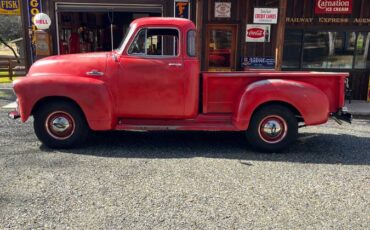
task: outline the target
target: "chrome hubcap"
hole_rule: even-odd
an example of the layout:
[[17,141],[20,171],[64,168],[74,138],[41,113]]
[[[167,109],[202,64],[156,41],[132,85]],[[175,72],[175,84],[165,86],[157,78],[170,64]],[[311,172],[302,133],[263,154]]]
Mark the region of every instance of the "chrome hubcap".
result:
[[51,129],[52,127],[53,131],[61,133],[62,132],[66,131],[70,126],[70,124],[68,120],[64,117],[56,117],[56,118],[52,120],[52,124]]
[[279,135],[281,133],[282,129],[280,123],[274,120],[270,120],[266,122],[262,129],[265,135],[267,135],[271,137],[275,137]]
[[67,139],[72,136],[75,130],[75,123],[73,118],[70,114],[63,111],[58,111],[49,115],[46,120],[45,124],[46,130],[50,136],[54,138],[59,140],[63,140]]
[[260,138],[264,141],[268,143],[273,144],[277,143],[281,141],[286,137],[288,129],[286,121],[281,117],[276,115],[272,115],[268,116],[263,119],[262,120],[259,125],[259,130],[258,130]]

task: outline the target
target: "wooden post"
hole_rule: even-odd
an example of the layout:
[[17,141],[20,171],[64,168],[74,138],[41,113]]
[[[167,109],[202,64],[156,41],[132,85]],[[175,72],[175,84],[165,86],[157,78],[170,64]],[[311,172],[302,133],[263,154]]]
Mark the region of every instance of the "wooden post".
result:
[[202,43],[203,37],[202,39],[203,27],[203,17],[205,17],[203,14],[203,0],[196,0],[196,37],[197,35],[196,42],[196,48],[197,52],[198,60],[202,60]]
[[13,74],[12,61],[9,57],[8,60],[8,66],[9,78],[11,82],[13,79]]
[[275,69],[277,70],[281,70],[282,65],[284,42],[285,27],[286,21],[286,16],[287,0],[279,0],[279,16],[277,28],[276,51],[275,49]]

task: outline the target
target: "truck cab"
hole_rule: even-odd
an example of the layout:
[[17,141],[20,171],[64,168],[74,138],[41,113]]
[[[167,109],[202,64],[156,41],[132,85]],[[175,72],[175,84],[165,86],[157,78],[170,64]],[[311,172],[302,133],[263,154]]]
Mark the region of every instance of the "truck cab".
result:
[[113,82],[112,88],[117,116],[124,117],[147,118],[171,118],[178,119],[191,118],[196,116],[198,107],[199,83],[199,62],[196,56],[195,49],[195,26],[191,21],[182,19],[172,20],[167,20],[163,18],[138,19],[132,23],[128,34],[121,48],[116,51],[116,58],[108,60],[106,73],[106,81]]

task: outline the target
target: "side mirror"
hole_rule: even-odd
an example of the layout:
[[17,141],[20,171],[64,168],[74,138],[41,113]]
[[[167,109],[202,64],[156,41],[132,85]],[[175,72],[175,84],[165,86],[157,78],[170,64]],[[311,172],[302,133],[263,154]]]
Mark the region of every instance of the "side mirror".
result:
[[114,62],[118,62],[118,56],[116,52],[112,52],[112,59]]

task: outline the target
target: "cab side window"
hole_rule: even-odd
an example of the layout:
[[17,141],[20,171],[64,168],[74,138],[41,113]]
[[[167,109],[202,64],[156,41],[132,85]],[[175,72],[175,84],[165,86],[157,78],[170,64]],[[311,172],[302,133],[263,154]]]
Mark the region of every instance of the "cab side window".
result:
[[139,31],[131,45],[128,51],[128,55],[134,55],[157,56],[179,56],[179,31],[175,29],[154,28],[152,29],[143,29]]
[[141,30],[137,35],[131,45],[128,51],[129,54],[136,55],[145,55],[145,42],[146,30]]

